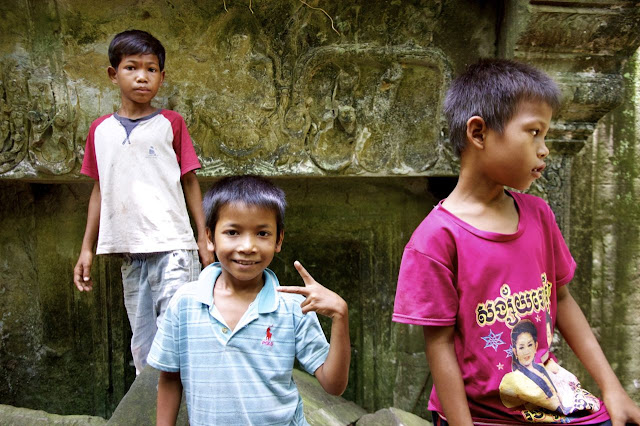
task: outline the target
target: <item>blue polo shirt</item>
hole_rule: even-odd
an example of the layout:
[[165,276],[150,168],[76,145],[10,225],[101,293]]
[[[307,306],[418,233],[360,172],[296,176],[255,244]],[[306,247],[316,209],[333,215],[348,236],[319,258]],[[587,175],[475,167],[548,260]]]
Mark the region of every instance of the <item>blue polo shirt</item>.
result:
[[329,345],[314,312],[302,314],[300,304],[304,300],[304,296],[277,292],[278,282],[276,275],[268,269],[264,270],[265,284],[234,329],[230,329],[214,304],[213,289],[221,270],[219,263],[214,263],[202,271],[198,281],[186,284],[177,291],[171,301],[156,335],[147,362],[154,368],[169,372],[179,372],[185,393],[191,425],[307,425],[302,409],[302,401],[292,377],[292,369],[296,358],[304,369],[311,374],[324,363],[329,351]]

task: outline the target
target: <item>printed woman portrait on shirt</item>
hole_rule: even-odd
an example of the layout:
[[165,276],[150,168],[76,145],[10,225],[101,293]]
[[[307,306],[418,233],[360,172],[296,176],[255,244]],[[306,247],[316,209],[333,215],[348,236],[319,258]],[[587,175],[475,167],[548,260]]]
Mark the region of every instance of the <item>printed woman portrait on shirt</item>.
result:
[[536,363],[535,359],[538,348],[537,330],[534,324],[528,320],[523,320],[514,326],[511,333],[512,367],[512,372],[506,374],[501,381],[499,388],[501,400],[506,407],[511,408],[522,406],[528,410],[543,408],[552,411],[564,412],[555,386],[547,371],[542,364]]
[[[564,414],[569,414],[575,411],[586,410],[593,412],[597,412],[600,408],[600,400],[581,387],[580,383],[576,376],[562,367],[551,357],[549,351],[543,355],[542,359],[546,370],[555,386]],[[546,330],[548,346],[550,347],[553,339],[553,334],[551,318],[547,311],[546,318]]]

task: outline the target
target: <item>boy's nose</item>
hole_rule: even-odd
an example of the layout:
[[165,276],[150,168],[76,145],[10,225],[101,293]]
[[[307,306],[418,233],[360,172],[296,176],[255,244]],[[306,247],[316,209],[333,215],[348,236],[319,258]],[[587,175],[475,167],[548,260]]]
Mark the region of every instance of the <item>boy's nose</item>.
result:
[[146,73],[147,72],[141,71],[139,72],[138,72],[136,76],[136,80],[139,82],[146,82],[148,79]]
[[541,146],[538,151],[538,157],[542,159],[547,157],[549,154],[549,150],[544,141],[541,144]]
[[238,251],[245,252],[250,252],[254,251],[255,247],[255,243],[253,238],[250,236],[248,236],[241,239],[239,244],[238,247]]

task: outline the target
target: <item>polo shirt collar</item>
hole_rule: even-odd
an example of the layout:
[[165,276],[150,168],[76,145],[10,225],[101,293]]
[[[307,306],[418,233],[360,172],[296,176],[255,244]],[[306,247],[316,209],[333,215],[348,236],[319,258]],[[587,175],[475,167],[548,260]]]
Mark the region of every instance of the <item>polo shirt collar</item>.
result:
[[[276,289],[279,285],[278,279],[274,272],[267,268],[264,272],[265,283],[253,303],[257,303],[257,309],[259,314],[270,313],[275,311],[278,307],[279,295]],[[221,266],[219,262],[215,262],[207,267],[200,273],[197,287],[195,293],[195,299],[199,302],[208,306],[210,308],[214,305],[213,296],[213,290],[217,279],[220,275],[222,270]]]

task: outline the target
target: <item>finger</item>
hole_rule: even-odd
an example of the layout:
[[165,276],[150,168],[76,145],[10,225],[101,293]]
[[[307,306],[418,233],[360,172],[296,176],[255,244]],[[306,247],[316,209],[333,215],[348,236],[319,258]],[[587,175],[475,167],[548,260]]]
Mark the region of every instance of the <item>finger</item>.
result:
[[77,265],[74,269],[74,278],[73,280],[75,285],[78,289],[79,291],[83,291],[82,269],[83,269],[81,265]]
[[90,291],[93,284],[90,275],[91,264],[81,264],[79,267],[80,272],[79,283],[81,287],[79,287],[80,291]]
[[277,286],[277,291],[288,293],[300,294],[305,296],[305,297],[309,294],[309,290],[304,287],[298,286],[279,286],[278,288]]
[[311,284],[316,282],[313,278],[308,272],[301,264],[299,261],[294,261],[294,266],[303,280],[306,286],[307,285]]
[[300,305],[301,308],[304,308],[311,303],[311,298],[309,297],[307,297]]

